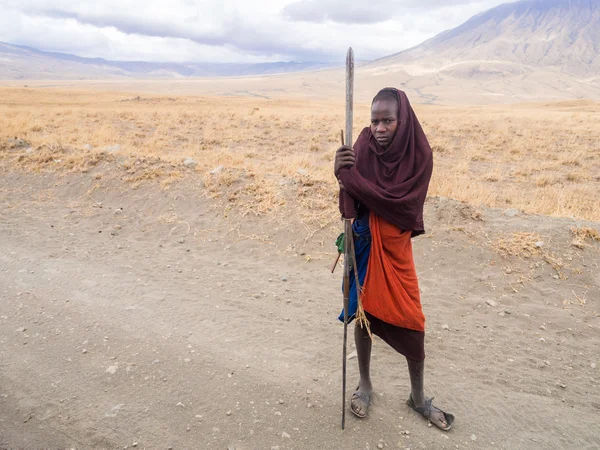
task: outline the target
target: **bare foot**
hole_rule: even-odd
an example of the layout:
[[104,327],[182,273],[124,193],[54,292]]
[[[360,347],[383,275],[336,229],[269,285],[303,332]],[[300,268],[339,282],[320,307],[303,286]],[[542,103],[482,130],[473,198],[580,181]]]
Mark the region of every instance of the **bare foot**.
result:
[[448,424],[445,413],[432,405],[431,415],[430,413],[429,420],[430,422],[439,428],[444,429],[448,427]]

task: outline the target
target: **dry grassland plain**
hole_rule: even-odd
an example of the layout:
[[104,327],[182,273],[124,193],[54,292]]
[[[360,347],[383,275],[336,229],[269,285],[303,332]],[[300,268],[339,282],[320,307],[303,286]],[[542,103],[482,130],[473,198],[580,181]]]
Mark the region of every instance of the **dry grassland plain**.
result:
[[[333,160],[344,122],[343,101],[160,95],[125,92],[12,87],[0,89],[0,286],[0,361],[0,448],[120,448],[351,449],[380,448],[543,449],[600,448],[596,419],[600,408],[598,381],[600,229],[600,104],[587,101],[478,107],[414,105],[434,152],[435,169],[425,209],[427,233],[413,243],[425,316],[427,361],[426,394],[458,418],[450,433],[441,433],[405,406],[410,386],[404,363],[394,351],[375,338],[372,370],[377,392],[368,419],[360,421],[348,412],[346,432],[339,429],[342,326],[337,321],[341,303],[341,271],[330,272],[340,225]],[[354,136],[369,122],[369,103],[356,102]],[[350,341],[347,403],[359,376]]]
[[[282,212],[291,207],[298,211],[303,221],[325,225],[337,219],[336,204],[337,186],[332,174],[333,159],[344,121],[344,106],[342,102],[224,97],[139,96],[125,93],[5,88],[0,90],[0,138],[4,148],[20,144],[10,139],[20,138],[34,150],[14,162],[22,168],[35,171],[62,169],[83,171],[104,158],[117,158],[126,172],[124,178],[136,185],[148,179],[158,179],[165,187],[190,172],[181,162],[189,156],[197,162],[194,170],[205,185],[209,196],[227,200],[228,208],[237,206],[245,213],[261,214]],[[429,195],[454,198],[474,205],[520,209],[529,213],[600,221],[600,103],[582,100],[553,103],[506,106],[444,107],[421,105],[414,106],[434,151],[435,167]],[[369,104],[357,104],[355,114],[355,137],[369,121]],[[117,144],[119,151],[110,151]]]

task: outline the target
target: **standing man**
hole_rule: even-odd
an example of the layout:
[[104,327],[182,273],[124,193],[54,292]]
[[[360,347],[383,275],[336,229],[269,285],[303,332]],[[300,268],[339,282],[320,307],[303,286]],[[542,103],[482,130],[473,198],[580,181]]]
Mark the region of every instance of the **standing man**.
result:
[[[353,224],[356,264],[361,291],[360,296],[372,332],[378,336],[399,353],[406,357],[411,384],[411,393],[406,404],[444,431],[450,430],[454,416],[432,406],[432,400],[424,397],[424,330],[425,318],[422,311],[418,282],[412,252],[411,238],[424,233],[423,208],[432,171],[433,159],[431,148],[405,93],[393,88],[384,88],[373,99],[371,110],[371,126],[363,129],[353,148],[344,145],[337,150],[334,171],[341,188],[349,193],[357,203],[357,217]],[[357,323],[355,327],[355,338],[360,376],[360,380],[351,400],[351,410],[357,417],[366,418],[373,391],[370,375],[371,339],[368,330]],[[349,318],[354,318],[358,304],[355,278],[352,274],[351,279]],[[339,203],[344,217],[343,203]]]

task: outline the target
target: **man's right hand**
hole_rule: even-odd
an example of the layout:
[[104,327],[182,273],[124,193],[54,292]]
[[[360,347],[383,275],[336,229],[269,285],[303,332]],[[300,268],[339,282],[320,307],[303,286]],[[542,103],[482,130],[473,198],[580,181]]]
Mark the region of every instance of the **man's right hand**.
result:
[[355,152],[351,147],[343,145],[336,152],[334,167],[334,173],[337,179],[340,169],[347,167],[352,167],[355,163]]

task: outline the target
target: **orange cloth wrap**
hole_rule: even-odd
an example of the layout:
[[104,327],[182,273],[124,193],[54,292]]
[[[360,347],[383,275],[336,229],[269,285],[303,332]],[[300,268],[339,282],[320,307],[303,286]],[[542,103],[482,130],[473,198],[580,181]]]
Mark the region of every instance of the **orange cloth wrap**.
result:
[[425,328],[425,318],[422,310],[417,276],[413,256],[411,238],[411,231],[402,232],[399,228],[378,216],[371,211],[369,222],[372,242],[362,297],[364,310],[387,323],[400,327],[423,332]]

